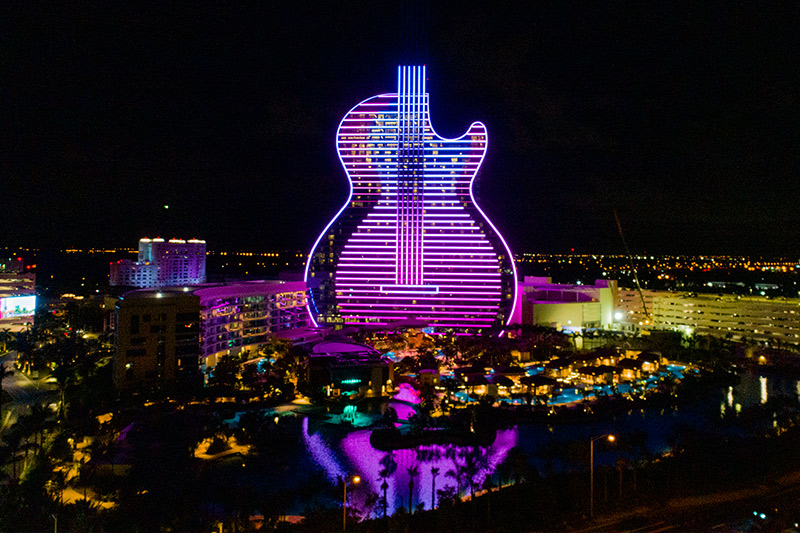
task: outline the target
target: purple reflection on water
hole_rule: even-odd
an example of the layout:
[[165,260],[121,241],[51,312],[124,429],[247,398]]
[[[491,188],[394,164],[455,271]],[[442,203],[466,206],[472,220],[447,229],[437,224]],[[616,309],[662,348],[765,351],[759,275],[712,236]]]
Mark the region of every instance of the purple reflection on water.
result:
[[412,415],[416,413],[415,408],[407,403],[403,402],[390,401],[386,403],[390,407],[394,408],[398,415],[398,419],[408,421]]
[[[436,490],[454,486],[463,495],[469,494],[469,476],[478,491],[486,477],[492,474],[505,458],[509,450],[517,445],[518,434],[515,428],[498,432],[494,443],[488,447],[477,447],[449,445],[427,445],[414,448],[383,452],[372,447],[369,441],[370,431],[357,431],[349,434],[340,442],[340,447],[353,467],[353,471],[362,477],[362,485],[381,496],[383,479],[380,475],[387,461],[381,461],[389,455],[397,465],[396,471],[386,479],[387,487],[388,512],[393,513],[401,506],[408,507],[410,468],[417,467],[419,475],[415,478],[412,505],[415,509],[420,502],[424,504],[425,509],[430,509],[433,476],[431,470],[438,467],[439,473],[436,478]],[[359,494],[353,494],[354,499],[359,500]],[[361,491],[362,499],[367,491]]]
[[334,484],[339,483],[341,479],[345,474],[341,468],[332,451],[325,443],[320,434],[309,434],[309,420],[306,416],[302,422],[303,438],[307,449],[316,463],[322,466],[329,480]]
[[414,404],[421,404],[421,394],[410,385],[406,383],[402,383],[398,386],[398,390],[393,398],[399,401],[403,401]]

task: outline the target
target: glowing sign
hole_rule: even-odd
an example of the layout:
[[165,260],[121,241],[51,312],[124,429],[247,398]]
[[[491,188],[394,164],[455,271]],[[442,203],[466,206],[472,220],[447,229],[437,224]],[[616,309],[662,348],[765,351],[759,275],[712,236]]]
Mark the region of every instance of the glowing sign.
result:
[[515,288],[516,273],[512,255],[500,234],[476,204],[471,188],[489,145],[485,126],[477,121],[460,138],[446,139],[434,132],[429,116],[429,96],[425,89],[426,71],[424,65],[398,68],[398,93],[378,95],[358,104],[344,116],[337,133],[337,151],[350,181],[350,195],[345,205],[317,239],[306,266],[306,280],[310,286],[309,310],[315,322],[386,325],[394,321],[419,320],[434,327],[476,330],[509,323],[517,295]]
[[0,319],[5,319],[26,316],[31,316],[35,314],[36,300],[36,295],[30,295],[28,296],[21,296],[0,298]]
[[342,384],[357,384],[361,382],[361,380],[359,379],[346,379],[341,381]]

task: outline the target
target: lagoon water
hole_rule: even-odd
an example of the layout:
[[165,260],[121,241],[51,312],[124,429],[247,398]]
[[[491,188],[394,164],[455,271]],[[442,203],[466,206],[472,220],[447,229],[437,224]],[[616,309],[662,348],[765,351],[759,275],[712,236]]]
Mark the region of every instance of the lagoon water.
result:
[[[614,465],[619,458],[631,459],[668,452],[671,444],[690,428],[721,437],[727,434],[760,430],[735,423],[737,413],[781,395],[800,402],[800,381],[752,372],[745,372],[737,385],[710,391],[693,403],[676,408],[663,409],[649,408],[627,411],[612,418],[603,417],[594,422],[547,424],[525,424],[499,431],[493,445],[486,447],[476,447],[449,445],[427,445],[386,453],[370,446],[370,430],[355,430],[346,434],[304,417],[300,425],[302,447],[292,462],[302,467],[275,480],[293,493],[299,484],[306,484],[305,496],[295,501],[291,513],[302,514],[313,505],[334,506],[341,504],[341,477],[359,475],[363,482],[348,489],[348,500],[364,511],[377,496],[382,496],[385,483],[388,512],[392,513],[401,507],[408,508],[410,493],[412,508],[421,505],[430,510],[433,491],[453,486],[462,496],[470,493],[468,478],[472,478],[477,491],[489,476],[494,484],[498,483],[497,468],[512,448],[518,446],[525,452],[533,466],[543,475],[568,469],[586,470],[584,451],[576,442],[586,445],[590,438],[610,433],[618,436],[615,445],[595,447],[595,465]],[[381,504],[372,504],[372,516],[380,516],[383,511]],[[388,467],[395,471],[390,475],[382,477]],[[415,466],[417,475],[410,475]]]

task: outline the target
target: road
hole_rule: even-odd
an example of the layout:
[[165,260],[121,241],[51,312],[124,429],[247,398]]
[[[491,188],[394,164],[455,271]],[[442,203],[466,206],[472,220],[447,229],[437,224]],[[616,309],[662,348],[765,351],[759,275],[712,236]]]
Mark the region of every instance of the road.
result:
[[0,357],[0,364],[9,370],[13,370],[13,374],[4,378],[2,382],[2,389],[10,395],[13,402],[4,404],[2,410],[2,421],[0,421],[0,433],[12,425],[21,416],[29,413],[30,406],[38,404],[45,406],[58,401],[59,395],[57,385],[45,383],[46,375],[39,379],[33,379],[16,369],[13,365],[17,355],[17,351],[10,351]]
[[585,533],[592,532],[613,532],[622,531],[640,533],[699,531],[800,531],[800,506],[800,470],[769,480],[764,484],[695,496],[674,497],[663,502],[659,505],[651,505],[599,516],[595,523],[579,530]]

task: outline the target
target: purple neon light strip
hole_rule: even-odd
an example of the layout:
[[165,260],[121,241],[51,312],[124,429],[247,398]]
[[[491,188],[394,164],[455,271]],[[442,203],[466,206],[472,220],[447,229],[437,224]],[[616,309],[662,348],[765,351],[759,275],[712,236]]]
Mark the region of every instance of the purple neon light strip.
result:
[[[451,254],[428,254],[428,260],[439,266],[449,266],[448,263],[465,263],[465,265],[453,265],[454,268],[469,268],[469,263],[477,263],[478,269],[488,266],[480,263],[492,263],[497,264],[497,259],[484,259],[485,255],[477,255],[468,253],[455,256]],[[360,257],[355,251],[340,258],[340,266],[378,266],[385,267],[394,266],[393,257]],[[372,263],[365,265],[361,265],[362,262]],[[385,256],[388,254],[381,254]]]
[[[453,285],[451,280],[449,285],[446,280],[442,280],[444,283],[437,285],[440,288],[438,297],[454,295],[480,295],[484,297],[500,297],[495,293],[499,287],[499,280],[487,280],[479,286],[471,285]],[[382,278],[378,277],[373,277],[364,279],[372,283],[344,283],[349,280],[340,280],[336,286],[338,291],[343,292],[350,292],[363,294],[368,292],[377,296],[385,293],[379,289],[372,288],[374,284],[381,284],[386,285],[390,283],[391,279],[387,277]],[[415,294],[423,298],[430,298],[429,293],[421,292]],[[471,280],[474,282],[482,280]]]
[[[422,196],[417,206],[417,267],[418,283],[424,283],[423,273],[424,271],[424,253],[423,208],[425,204],[425,169],[424,146],[424,139],[423,132],[425,121],[423,102],[425,91],[425,76],[424,67],[419,67],[419,77],[420,81],[417,92],[418,106],[421,116],[418,121],[417,134],[418,135],[415,155],[415,159],[419,158],[421,162],[420,168],[422,181],[419,187],[419,191]],[[420,147],[423,147],[423,151],[420,155]]]
[[[479,259],[483,257],[490,258],[480,261],[485,264],[488,261],[497,261],[489,253],[483,252],[474,252],[459,254],[456,256],[451,252],[442,254],[429,252],[428,254],[435,263],[441,263],[459,258],[464,258]],[[363,261],[379,261],[379,257],[385,258],[381,263],[393,260],[393,254],[384,250],[372,250],[368,253],[376,257],[364,258]],[[342,255],[342,261],[360,261],[365,251],[354,251],[354,250]],[[454,268],[464,269],[472,267],[466,265],[453,265]],[[476,268],[484,269],[488,265],[482,264],[474,266]],[[466,263],[466,261],[459,261],[458,262]]]
[[[401,207],[399,198],[400,190],[395,193],[397,196],[397,201],[394,209],[396,212],[396,223],[395,230],[398,236],[397,238],[398,244],[396,258],[397,263],[395,279],[398,284],[402,282],[403,257],[404,257],[402,218]],[[397,100],[398,110],[397,133],[398,141],[398,150],[402,149],[400,144],[404,133],[404,124],[401,125],[400,116],[405,113],[404,102],[405,104],[405,91],[400,89],[404,86],[405,80],[402,76],[402,72],[398,70],[399,81],[398,86],[398,96]],[[396,159],[392,157],[392,161],[396,163]],[[399,187],[399,175],[397,183]]]
[[[369,295],[373,297],[383,299],[395,294],[406,295],[411,298],[415,297],[440,299],[458,295],[476,295],[484,298],[488,297],[492,298],[499,297],[497,293],[498,285],[498,280],[487,280],[487,283],[481,283],[485,280],[472,280],[473,285],[464,286],[443,280],[444,284],[428,285],[438,287],[438,292],[421,289],[417,291],[407,290],[386,290],[385,287],[392,287],[392,279],[387,276],[382,277],[374,276],[363,278],[362,283],[350,282],[346,279],[336,281],[336,291],[342,295],[348,294],[360,298]],[[384,287],[385,289],[373,288],[373,284],[377,287]],[[475,287],[474,282],[482,284]]]

